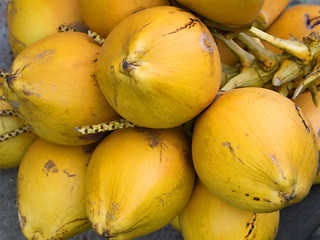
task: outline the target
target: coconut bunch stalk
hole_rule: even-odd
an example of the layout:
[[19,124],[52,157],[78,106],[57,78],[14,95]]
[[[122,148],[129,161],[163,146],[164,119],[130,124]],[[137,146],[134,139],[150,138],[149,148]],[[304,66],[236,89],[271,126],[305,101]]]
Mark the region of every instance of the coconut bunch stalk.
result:
[[[210,21],[206,21],[208,27],[214,37],[225,43],[228,48],[237,56],[239,63],[235,66],[224,66],[224,69],[238,68],[238,73],[229,78],[225,78],[220,87],[220,91],[227,91],[235,88],[244,87],[264,87],[271,88],[290,98],[294,99],[302,92],[307,91],[316,92],[317,81],[319,78],[319,67],[320,37],[316,32],[312,32],[301,40],[295,39],[286,39],[278,38],[259,29],[253,26],[246,30],[242,30],[235,33],[225,32],[210,25]],[[281,53],[275,53],[264,46],[262,40],[281,50]],[[317,106],[318,103],[317,94],[313,94],[314,102]],[[239,41],[245,45],[245,48],[241,47],[235,40]]]

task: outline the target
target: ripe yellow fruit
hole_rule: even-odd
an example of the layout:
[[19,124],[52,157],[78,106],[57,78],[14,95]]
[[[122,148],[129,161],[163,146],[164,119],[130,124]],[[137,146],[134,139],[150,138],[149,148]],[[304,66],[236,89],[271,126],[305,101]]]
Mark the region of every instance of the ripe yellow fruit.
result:
[[78,32],[65,32],[53,34],[40,40],[28,47],[15,58],[10,69],[9,75],[3,85],[3,90],[6,100],[11,104],[25,124],[28,125],[35,134],[47,140],[58,144],[71,145],[85,145],[102,139],[103,135],[99,134],[92,134],[84,136],[75,130],[76,127],[84,126],[117,120],[120,117],[108,103],[102,94],[95,77],[97,66],[96,60],[100,50],[100,46],[90,39],[87,34]]
[[95,150],[89,162],[86,180],[87,213],[93,228],[97,233],[109,239],[117,240],[132,239],[148,234],[161,228],[170,223],[181,211],[186,204],[193,190],[195,175],[194,169],[192,165],[190,144],[181,128],[161,129],[130,128],[116,130],[101,141]]
[[197,181],[192,195],[188,203],[179,215],[180,230],[184,240],[237,240],[249,239],[264,240],[273,240],[276,236],[279,224],[279,211],[268,213],[255,213],[242,210],[226,203],[215,196],[199,181]]
[[[24,132],[8,140],[0,141],[0,169],[13,168],[18,167],[20,163],[23,156],[28,148],[37,136],[31,132]],[[18,116],[0,116],[0,136],[8,133],[15,130],[24,125],[24,124]],[[13,110],[9,103],[5,101],[0,99],[0,111],[7,110]],[[3,83],[0,78],[0,97],[2,94],[2,85]]]
[[115,26],[122,20],[126,17],[134,13],[144,9],[161,5],[169,5],[169,0],[142,0],[138,1],[130,0],[124,0],[120,1],[108,0],[103,1],[97,0],[77,0],[79,7],[81,15],[88,27],[92,30],[96,32],[103,37],[106,37]]
[[[314,103],[310,92],[305,92],[301,94],[299,94],[297,98],[293,100],[301,109],[304,113],[311,123],[315,132],[317,140],[318,145],[318,149],[320,152],[320,106],[316,106]],[[316,184],[320,184],[320,173],[318,172],[314,182]],[[318,97],[320,97],[320,91],[318,91]]]
[[200,20],[190,13],[172,6],[160,6],[143,10],[128,17],[118,24],[106,38],[99,56],[97,78],[103,94],[114,109],[127,120],[140,126],[152,128],[166,128],[178,126],[192,119],[211,103],[217,92],[221,81],[221,64],[218,50],[210,32]]
[[197,174],[205,186],[216,196],[230,204],[245,210],[258,213],[277,211],[284,207],[301,201],[309,192],[317,173],[318,163],[318,149],[316,136],[311,124],[301,109],[289,99],[278,93],[268,89],[251,87],[231,90],[221,94],[199,117],[195,123],[192,142],[193,162]]
[[263,5],[264,0],[251,0],[241,1],[223,0],[225,1],[217,0],[176,0],[178,2],[194,11],[199,14],[210,20],[219,24],[226,29],[236,29],[248,26],[253,22],[258,15]]
[[9,0],[7,7],[7,19],[9,38],[11,48],[14,55],[17,56],[23,49],[42,38],[58,32],[58,28],[61,24],[81,30],[86,30],[87,28],[80,15],[80,11],[76,0],[40,0],[42,1],[34,0]]
[[67,239],[75,235],[90,229],[90,224],[86,214],[85,197],[85,177],[88,163],[94,146],[65,146],[51,143],[38,137],[32,144],[26,153],[22,160],[18,171],[17,186],[18,213],[21,230],[27,239],[36,239],[40,240],[51,239]]

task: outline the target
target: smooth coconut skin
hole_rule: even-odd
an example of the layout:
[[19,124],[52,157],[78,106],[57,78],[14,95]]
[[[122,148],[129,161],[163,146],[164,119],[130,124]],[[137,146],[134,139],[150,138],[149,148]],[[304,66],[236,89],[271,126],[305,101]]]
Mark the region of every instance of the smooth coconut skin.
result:
[[58,28],[62,24],[80,30],[88,30],[80,15],[80,11],[76,0],[40,0],[42,1],[34,0],[9,0],[7,7],[7,21],[8,25],[9,41],[13,53],[16,57],[23,49],[42,38],[50,35],[59,32]]
[[[13,168],[18,167],[20,163],[23,156],[31,144],[37,136],[31,132],[26,132],[20,134],[14,138],[3,141],[0,142],[0,169]],[[0,116],[0,136],[14,130],[24,125],[24,124],[18,116]],[[0,100],[0,110],[11,110],[13,109],[9,103],[3,100]],[[2,94],[2,85],[3,83],[0,77],[0,97]]]
[[138,1],[132,0],[124,0],[120,1],[108,0],[100,1],[102,0],[77,0],[81,15],[88,27],[92,30],[96,32],[103,37],[106,37],[115,26],[122,20],[126,17],[134,13],[147,8],[163,5],[169,5],[170,2],[167,0],[142,0]]
[[90,229],[90,224],[86,214],[85,199],[85,177],[88,163],[93,150],[94,146],[66,146],[55,144],[37,137],[26,153],[22,160],[18,171],[17,184],[17,192],[18,210],[20,226],[24,236],[28,239],[46,240],[47,239],[67,239],[75,235]]
[[161,130],[157,129],[131,128],[116,130],[101,141],[95,150],[90,160],[86,178],[87,214],[94,230],[99,234],[109,239],[117,240],[132,239],[151,233],[163,227],[171,222],[185,206],[193,190],[195,174],[191,159],[190,145],[181,129],[175,128]]
[[218,198],[209,191],[200,181],[197,181],[192,195],[190,198],[188,203],[179,215],[178,219],[179,219],[180,230],[184,240],[237,240],[251,239],[260,240],[271,240],[275,239],[277,233],[279,222],[279,210],[271,213],[255,213],[242,210],[226,203]]
[[178,8],[170,6],[160,6],[143,10],[126,18],[115,27],[105,40],[98,58],[98,68],[97,77],[101,90],[112,107],[124,118],[140,126],[152,128],[166,128],[178,126],[192,119],[211,103],[217,92],[220,84],[221,72],[221,64],[218,50],[210,32],[200,20],[190,13]]
[[[282,13],[265,31],[267,33],[273,36],[284,39],[295,38],[301,40],[312,32],[317,32],[315,33],[320,34],[320,26],[319,22],[320,12],[320,5],[316,4],[298,4],[285,9]],[[263,43],[266,47],[276,53],[280,53],[282,51],[279,49],[274,47],[267,43]]]
[[301,201],[309,192],[317,173],[318,165],[318,149],[316,136],[311,124],[301,109],[289,99],[278,93],[268,89],[251,87],[231,90],[221,94],[198,118],[195,123],[192,142],[193,161],[197,174],[205,186],[215,195],[228,203],[245,210],[258,213],[276,211],[294,203]]
[[[304,113],[311,123],[315,132],[317,140],[318,145],[318,149],[320,152],[320,106],[316,106],[314,103],[310,92],[305,92],[301,94],[299,94],[297,98],[292,100],[301,108],[301,109]],[[318,173],[315,180],[314,184],[320,184],[320,173]],[[318,90],[318,97],[320,97],[320,93]]]
[[255,19],[258,15],[264,3],[264,0],[248,0],[244,1],[234,0],[223,0],[225,1],[217,0],[176,0],[178,2],[194,11],[195,12],[216,23],[222,28],[228,30],[233,30],[242,28],[250,26]]
[[85,33],[75,32],[66,32],[64,33],[56,33],[40,40],[30,46],[20,53],[14,60],[10,69],[9,75],[3,85],[3,90],[5,98],[17,112],[19,116],[23,121],[37,135],[49,141],[60,144],[69,145],[85,145],[101,139],[104,136],[100,134],[90,134],[90,136],[84,136],[76,131],[75,128],[119,119],[120,117],[108,103],[102,94],[95,77],[97,66],[96,60],[101,48]]

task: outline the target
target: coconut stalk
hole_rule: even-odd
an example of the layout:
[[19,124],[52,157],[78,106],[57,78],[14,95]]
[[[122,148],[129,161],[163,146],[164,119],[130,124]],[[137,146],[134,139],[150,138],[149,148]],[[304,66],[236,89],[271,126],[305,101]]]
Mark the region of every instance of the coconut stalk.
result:
[[82,134],[86,135],[87,134],[92,134],[111,131],[118,129],[129,128],[136,127],[138,126],[134,124],[125,119],[118,119],[120,120],[111,121],[106,123],[102,123],[94,125],[84,126],[80,127],[76,127],[75,130]]

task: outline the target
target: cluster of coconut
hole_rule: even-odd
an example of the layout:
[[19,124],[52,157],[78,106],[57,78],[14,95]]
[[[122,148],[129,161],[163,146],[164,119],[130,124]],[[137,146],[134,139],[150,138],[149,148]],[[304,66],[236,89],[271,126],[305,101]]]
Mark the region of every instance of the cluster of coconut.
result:
[[[214,239],[243,239],[254,236],[260,239],[274,239],[277,233],[280,209],[305,199],[315,181],[318,171],[318,135],[311,119],[298,103],[298,95],[305,91],[308,95],[308,107],[317,109],[316,75],[320,60],[320,40],[314,32],[302,40],[284,40],[276,38],[265,31],[290,1],[253,0],[247,1],[173,1],[160,0],[154,1],[39,1],[34,4],[20,0],[10,0],[8,4],[8,26],[11,45],[15,58],[8,73],[2,71],[0,117],[2,123],[0,147],[3,168],[19,166],[17,196],[19,220],[22,232],[29,239],[66,239],[91,228],[104,238],[117,240],[132,239],[149,234],[176,220],[185,240]],[[233,52],[238,63],[225,65],[224,47]],[[277,54],[264,46],[262,40],[282,50]],[[302,69],[304,74],[292,77],[293,69]],[[24,27],[30,21],[34,30]],[[39,21],[51,17],[49,21]]]

